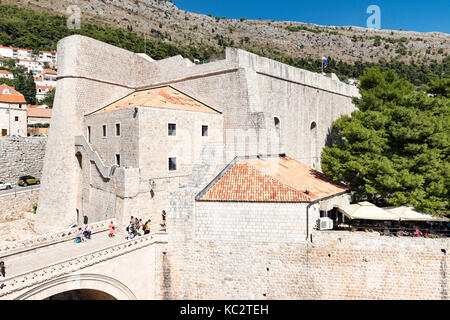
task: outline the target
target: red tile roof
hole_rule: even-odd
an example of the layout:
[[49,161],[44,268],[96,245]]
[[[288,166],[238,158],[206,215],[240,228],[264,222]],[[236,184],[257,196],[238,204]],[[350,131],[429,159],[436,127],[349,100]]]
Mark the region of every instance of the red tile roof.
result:
[[45,91],[47,88],[50,92],[51,91],[55,89],[55,87],[49,86],[44,86],[36,85],[36,90],[40,89],[39,88],[43,91]]
[[[26,101],[24,97],[21,93],[17,92],[14,87],[10,87],[5,84],[1,84],[3,85],[0,85],[0,102],[9,103],[17,103],[19,104],[26,103]],[[3,90],[6,88],[9,89],[11,93],[9,94],[3,94]]]
[[6,70],[0,70],[0,73],[5,74],[12,74],[12,73]]
[[33,108],[31,109],[27,109],[27,116],[30,117],[49,118],[51,118],[52,114],[52,109],[45,109]]
[[19,50],[23,51],[32,52],[32,50],[28,49],[24,49],[12,47],[9,47],[0,45],[0,48],[10,49],[15,50]]
[[219,179],[211,184],[197,196],[197,200],[204,201],[227,201],[250,202],[309,202],[346,192],[350,189],[341,183],[333,182],[330,178],[319,172],[289,157],[262,157],[260,158],[249,158],[235,159],[221,174]]
[[43,74],[50,74],[57,75],[57,72],[54,70],[50,69],[46,69],[44,68]]

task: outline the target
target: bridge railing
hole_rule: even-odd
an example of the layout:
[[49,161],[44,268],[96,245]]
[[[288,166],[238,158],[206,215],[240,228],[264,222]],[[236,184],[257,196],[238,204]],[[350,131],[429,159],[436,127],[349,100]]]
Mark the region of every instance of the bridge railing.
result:
[[[4,258],[4,257],[20,253],[26,251],[34,249],[51,244],[71,240],[75,238],[75,234],[77,230],[80,226],[77,226],[60,231],[52,233],[41,235],[34,237],[6,243],[2,243],[0,246],[0,257]],[[93,234],[99,232],[106,231],[110,222],[113,221],[115,225],[115,219],[109,219],[109,220],[98,222],[88,224]]]
[[0,287],[4,287],[0,291],[0,298],[12,293],[49,281],[105,261],[111,260],[122,255],[150,245],[167,242],[167,235],[161,234],[149,234],[151,235],[142,236],[113,245],[107,247],[100,250],[91,252],[39,268],[30,272],[23,273],[4,280],[0,282]]

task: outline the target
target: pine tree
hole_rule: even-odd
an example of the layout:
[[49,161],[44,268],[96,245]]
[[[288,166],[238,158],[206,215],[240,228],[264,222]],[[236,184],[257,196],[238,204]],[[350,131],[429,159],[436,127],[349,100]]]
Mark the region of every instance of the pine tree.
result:
[[430,96],[425,92],[416,90],[414,85],[400,78],[392,71],[382,73],[376,69],[368,69],[361,79],[361,98],[355,101],[359,110],[352,113],[352,116],[343,116],[333,124],[335,145],[324,149],[322,156],[324,172],[336,179],[350,184],[357,200],[367,200],[378,203],[382,200],[391,206],[412,205],[419,211],[441,215],[450,215],[450,164],[449,160],[450,150],[450,100],[445,93],[449,91],[450,81],[433,82],[429,87],[436,95]]
[[37,103],[36,94],[36,86],[33,75],[30,71],[25,81],[25,85],[24,96],[28,104],[34,105]]

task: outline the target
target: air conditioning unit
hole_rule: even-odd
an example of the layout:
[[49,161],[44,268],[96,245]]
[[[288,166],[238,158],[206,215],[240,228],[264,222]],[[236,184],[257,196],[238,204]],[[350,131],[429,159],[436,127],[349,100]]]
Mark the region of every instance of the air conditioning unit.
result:
[[319,230],[333,230],[333,220],[329,218],[320,218],[319,221]]

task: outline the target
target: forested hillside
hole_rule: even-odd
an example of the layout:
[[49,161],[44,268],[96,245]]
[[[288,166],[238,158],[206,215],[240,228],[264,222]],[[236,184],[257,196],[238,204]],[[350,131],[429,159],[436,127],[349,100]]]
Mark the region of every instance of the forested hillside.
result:
[[[320,57],[317,58],[268,50],[261,52],[250,46],[246,45],[247,40],[240,42],[232,42],[219,37],[218,45],[195,43],[188,41],[184,43],[179,41],[173,42],[163,38],[144,38],[143,33],[133,31],[133,27],[129,25],[126,30],[109,26],[83,22],[79,30],[68,29],[66,24],[67,18],[61,15],[50,14],[42,11],[37,11],[16,6],[2,4],[0,8],[0,44],[37,50],[54,50],[58,41],[63,38],[72,34],[82,34],[134,52],[145,52],[154,59],[161,59],[180,54],[192,60],[196,59],[204,61],[223,57],[225,46],[239,47],[252,52],[301,68],[316,72],[321,72],[321,62]],[[391,69],[395,71],[401,76],[417,86],[421,86],[431,81],[443,78],[448,78],[450,73],[450,56],[447,55],[441,62],[436,59],[423,60],[419,63],[413,62],[407,63],[396,58],[389,60],[382,58],[375,62],[359,60],[352,62],[345,62],[338,56],[329,56],[327,72],[332,72],[337,74],[341,80],[349,78],[359,78],[367,68],[377,66],[383,71]],[[153,28],[151,33],[156,33]]]

